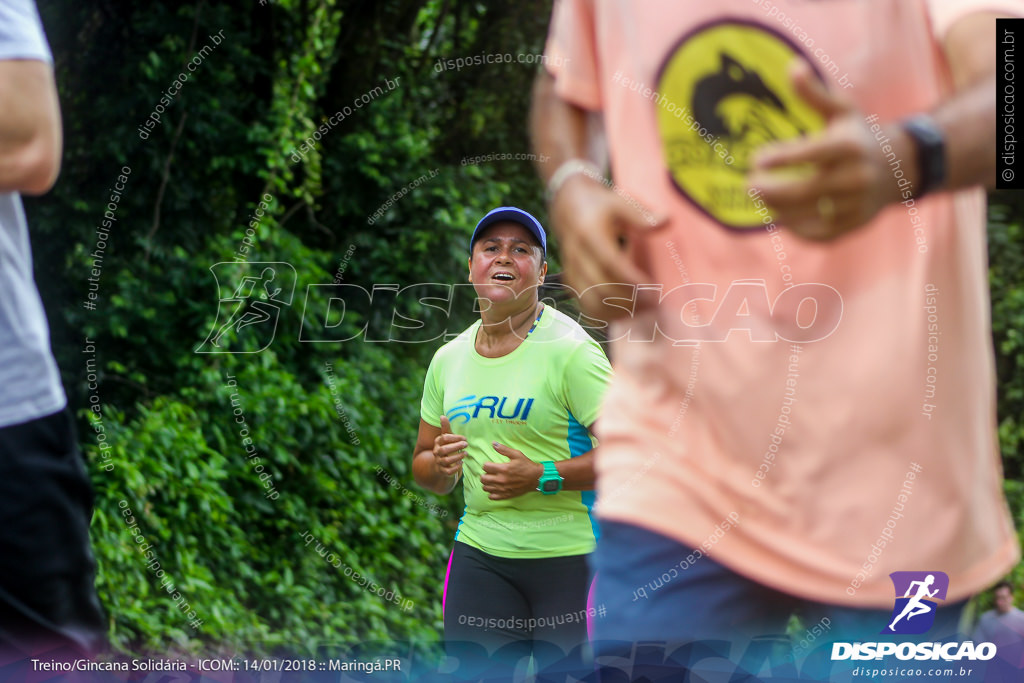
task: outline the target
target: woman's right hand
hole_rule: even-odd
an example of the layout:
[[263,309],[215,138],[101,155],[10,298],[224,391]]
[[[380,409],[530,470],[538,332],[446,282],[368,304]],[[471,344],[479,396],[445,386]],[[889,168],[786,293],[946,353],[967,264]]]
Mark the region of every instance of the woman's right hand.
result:
[[462,460],[466,455],[465,448],[469,445],[464,436],[452,433],[450,423],[447,417],[443,415],[440,418],[442,433],[434,439],[433,453],[439,471],[448,476],[461,475],[462,469]]

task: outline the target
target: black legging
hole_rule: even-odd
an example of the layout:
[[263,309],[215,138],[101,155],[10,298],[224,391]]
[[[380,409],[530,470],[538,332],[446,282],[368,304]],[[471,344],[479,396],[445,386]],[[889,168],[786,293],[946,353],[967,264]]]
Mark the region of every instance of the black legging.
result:
[[446,650],[450,655],[469,660],[473,659],[472,653],[480,651],[475,645],[483,646],[492,654],[501,649],[503,662],[512,662],[533,653],[539,671],[551,667],[563,668],[556,664],[587,641],[587,602],[590,580],[586,555],[531,559],[505,558],[493,556],[457,540],[452,554],[448,579],[445,588],[444,623]]
[[45,652],[51,660],[92,655],[105,646],[106,624],[94,588],[95,562],[90,548],[89,527],[92,514],[93,492],[75,439],[71,414],[65,409],[54,414],[17,425],[0,428],[0,664]]

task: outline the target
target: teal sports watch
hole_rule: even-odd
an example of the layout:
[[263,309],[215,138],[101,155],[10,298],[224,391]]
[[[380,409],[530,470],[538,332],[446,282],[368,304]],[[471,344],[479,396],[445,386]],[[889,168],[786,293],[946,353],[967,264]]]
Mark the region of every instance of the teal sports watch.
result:
[[540,476],[537,488],[538,491],[545,495],[553,495],[562,490],[564,478],[558,472],[554,462],[550,461],[542,462],[544,470],[543,474]]

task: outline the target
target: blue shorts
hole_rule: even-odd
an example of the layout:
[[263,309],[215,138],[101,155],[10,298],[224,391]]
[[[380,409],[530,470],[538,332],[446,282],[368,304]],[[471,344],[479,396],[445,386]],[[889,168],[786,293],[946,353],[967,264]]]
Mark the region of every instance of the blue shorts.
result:
[[[654,680],[688,669],[701,681],[700,671],[707,671],[708,680],[730,680],[729,671],[741,679],[768,670],[780,680],[846,680],[854,667],[862,664],[885,669],[947,667],[954,669],[954,681],[984,680],[960,675],[960,665],[970,668],[975,662],[902,661],[892,656],[881,661],[831,660],[833,642],[967,640],[959,634],[958,626],[966,601],[939,607],[930,631],[920,636],[881,635],[892,618],[891,609],[860,609],[810,601],[769,588],[737,573],[705,555],[690,564],[686,558],[694,554],[693,549],[665,536],[628,524],[607,521],[601,522],[601,537],[591,560],[596,577],[594,602],[606,606],[606,616],[593,621],[594,658],[603,680],[634,680],[645,675]],[[792,638],[785,636],[790,619],[796,613],[803,625]],[[895,672],[894,676],[878,676],[874,679],[890,682],[915,679]],[[944,680],[925,673],[930,681]]]

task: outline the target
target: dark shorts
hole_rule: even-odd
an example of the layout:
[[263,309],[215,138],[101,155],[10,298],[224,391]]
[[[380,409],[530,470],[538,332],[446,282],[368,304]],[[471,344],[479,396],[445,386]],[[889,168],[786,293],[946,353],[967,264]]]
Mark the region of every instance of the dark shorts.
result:
[[[603,520],[598,547],[592,557],[592,569],[596,571],[594,602],[605,605],[608,617],[593,621],[594,656],[604,680],[622,680],[622,663],[632,668],[627,675],[656,677],[688,668],[696,674],[705,668],[710,678],[748,675],[765,667],[792,675],[799,668],[800,678],[810,681],[845,680],[838,672],[860,665],[862,661],[830,661],[833,642],[966,640],[957,627],[967,601],[938,606],[933,626],[922,636],[885,636],[880,633],[892,619],[891,610],[853,608],[810,601],[769,588],[735,572],[705,555],[690,564],[693,549],[665,536],[628,524]],[[786,636],[790,616],[796,614],[803,625],[792,638]],[[870,662],[871,666],[888,667],[894,663]],[[929,669],[934,662],[910,662]],[[928,681],[941,681],[943,677],[928,677]],[[601,662],[614,662],[602,668]]]
[[461,673],[491,659],[500,666],[528,660],[532,652],[539,670],[567,667],[576,672],[581,667],[580,652],[587,642],[587,601],[590,584],[586,555],[531,559],[520,559],[495,557],[462,542],[455,542],[451,558],[444,603],[444,631],[447,652],[461,661]]
[[94,587],[95,565],[89,541],[89,526],[92,514],[93,494],[76,440],[71,415],[66,410],[21,424],[0,428],[0,663],[45,653],[50,658],[93,654],[105,646],[105,622]]

